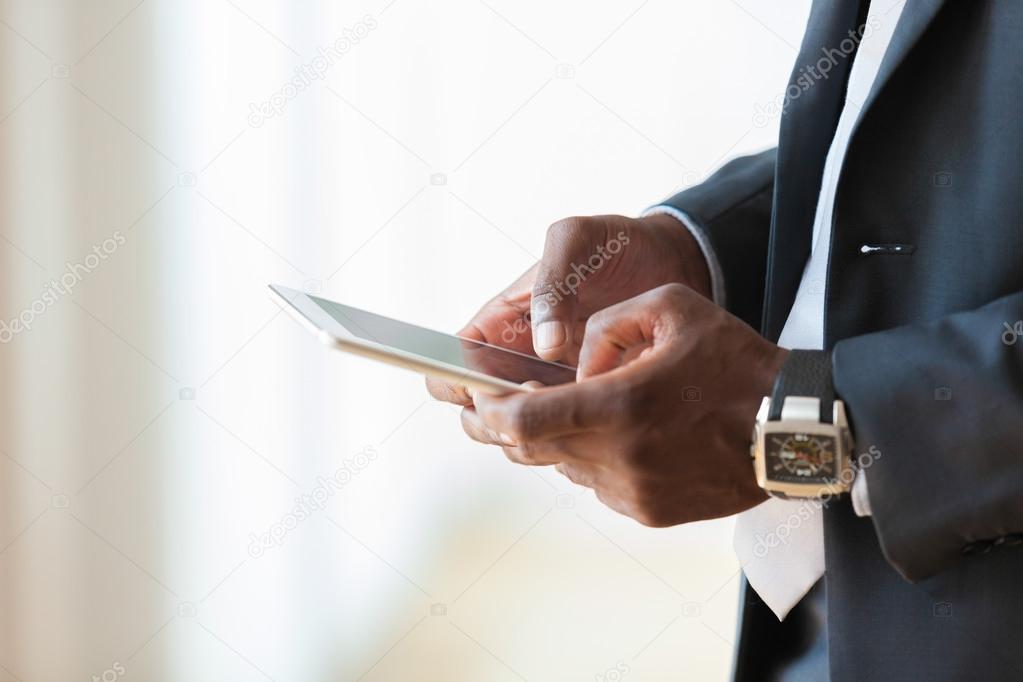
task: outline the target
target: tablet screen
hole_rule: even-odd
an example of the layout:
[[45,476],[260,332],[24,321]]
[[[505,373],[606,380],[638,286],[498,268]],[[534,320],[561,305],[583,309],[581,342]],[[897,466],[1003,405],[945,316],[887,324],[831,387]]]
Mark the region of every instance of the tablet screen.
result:
[[363,339],[419,356],[517,383],[534,380],[547,386],[575,381],[575,369],[568,366],[550,362],[516,352],[423,328],[314,296],[308,297],[353,335]]

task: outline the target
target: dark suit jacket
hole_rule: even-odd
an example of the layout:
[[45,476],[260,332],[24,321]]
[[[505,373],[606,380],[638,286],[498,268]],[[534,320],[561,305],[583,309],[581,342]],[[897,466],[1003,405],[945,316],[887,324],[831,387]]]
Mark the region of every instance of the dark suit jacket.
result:
[[[825,345],[832,352],[835,387],[850,412],[859,454],[874,446],[883,454],[866,472],[873,517],[857,518],[846,500],[825,509],[827,642],[832,680],[1023,680],[1023,488],[1023,341],[1010,331],[1023,314],[1023,0],[909,0],[874,85],[861,113],[839,178],[826,290]],[[706,231],[723,268],[729,309],[776,341],[790,309],[809,253],[812,225],[824,162],[842,106],[851,59],[843,59],[828,74],[786,102],[778,149],[732,161],[703,183],[665,202],[689,214]],[[865,4],[853,0],[814,1],[793,78],[839,44],[865,17]],[[759,680],[755,651],[769,636],[750,624],[764,621],[753,598],[745,612],[736,675]]]

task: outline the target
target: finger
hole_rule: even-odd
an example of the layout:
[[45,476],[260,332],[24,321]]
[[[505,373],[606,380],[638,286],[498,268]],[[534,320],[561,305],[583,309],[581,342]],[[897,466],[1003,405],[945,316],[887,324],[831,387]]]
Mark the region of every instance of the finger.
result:
[[518,443],[547,440],[582,432],[612,427],[620,422],[628,390],[627,377],[605,375],[584,383],[566,384],[498,396],[476,393],[474,403],[478,414],[488,428],[508,435]]
[[[465,385],[445,379],[426,377],[427,392],[436,400],[455,404],[464,407],[472,404],[471,392]],[[485,341],[484,336],[475,322],[471,322],[456,335],[474,341]]]
[[488,302],[465,328],[456,334],[463,339],[487,343],[530,355],[534,354],[530,321],[530,301],[531,293],[527,292],[518,300],[499,298]]
[[552,360],[566,359],[573,344],[573,323],[576,318],[579,288],[591,270],[587,263],[588,258],[594,252],[596,231],[593,227],[591,219],[570,218],[553,224],[548,230],[542,259],[538,267],[532,292],[531,309],[531,318],[534,349],[541,358]]
[[570,462],[563,462],[555,466],[556,470],[570,480],[574,484],[593,489],[597,488],[598,476],[598,471],[593,467],[578,463]]
[[546,466],[562,462],[571,457],[570,448],[565,442],[553,441],[533,443],[516,443],[509,435],[496,432],[485,425],[472,407],[462,409],[461,418],[463,429],[473,440],[485,444],[501,446],[504,453],[509,460],[518,464],[533,466]]
[[452,383],[448,381],[431,377],[426,377],[426,384],[427,390],[431,397],[437,400],[463,406],[467,406],[472,404],[472,399],[465,385]]
[[595,496],[600,502],[614,511],[620,514],[634,518],[631,506],[616,496],[606,491],[599,489],[595,489]]
[[509,460],[518,464],[530,466],[543,466],[558,465],[573,456],[561,441],[547,441],[545,442],[524,442],[517,445],[507,445],[502,448],[506,456]]
[[471,439],[484,444],[506,446],[514,444],[510,437],[501,434],[487,427],[479,417],[475,409],[472,406],[463,408],[461,412],[461,421],[462,427],[465,432]]
[[682,314],[687,304],[687,293],[692,296],[700,295],[680,286],[660,287],[616,304],[594,314],[588,320],[580,354],[577,376],[580,382],[589,377],[608,372],[643,354],[646,349],[678,337],[681,325]]

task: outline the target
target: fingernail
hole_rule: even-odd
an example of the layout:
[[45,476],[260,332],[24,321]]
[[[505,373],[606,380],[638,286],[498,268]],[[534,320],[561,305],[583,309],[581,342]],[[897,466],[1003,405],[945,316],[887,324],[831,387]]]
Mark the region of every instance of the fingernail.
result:
[[501,441],[507,445],[517,445],[516,441],[510,436],[504,433],[498,432],[498,436]]
[[565,343],[566,337],[565,327],[560,321],[548,321],[540,324],[536,327],[535,333],[534,344],[537,349],[547,350],[559,347]]

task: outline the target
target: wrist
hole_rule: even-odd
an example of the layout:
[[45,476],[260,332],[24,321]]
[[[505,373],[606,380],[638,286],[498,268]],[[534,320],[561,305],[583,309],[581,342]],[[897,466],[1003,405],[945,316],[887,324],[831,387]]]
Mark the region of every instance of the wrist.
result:
[[755,375],[754,382],[757,388],[758,404],[762,398],[770,396],[789,355],[790,351],[774,344],[768,343],[761,361],[758,365],[758,370]]
[[711,276],[707,261],[699,244],[691,232],[674,217],[666,213],[652,213],[640,219],[670,244],[680,266],[681,282],[705,297],[713,300],[713,290]]
[[757,414],[751,450],[758,484],[771,495],[789,498],[826,498],[849,491],[854,474],[851,454],[853,445],[843,403],[836,398],[832,381],[830,352],[816,350],[795,350],[787,353],[769,397],[765,397]]
[[789,354],[788,350],[757,337],[757,347],[753,352],[754,362],[749,365],[749,389],[742,401],[742,415],[739,422],[743,446],[740,453],[742,462],[741,469],[745,488],[748,492],[748,506],[752,507],[770,498],[768,494],[758,482],[755,469],[749,466],[750,446],[750,434],[754,432],[756,426],[758,411],[765,398],[771,395],[775,383]]

